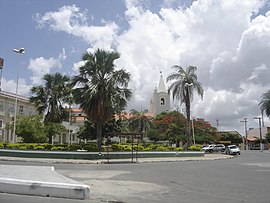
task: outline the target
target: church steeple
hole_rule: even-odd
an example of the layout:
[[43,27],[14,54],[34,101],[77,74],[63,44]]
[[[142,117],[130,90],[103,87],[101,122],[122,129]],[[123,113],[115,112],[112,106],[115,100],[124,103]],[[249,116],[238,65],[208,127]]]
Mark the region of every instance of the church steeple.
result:
[[170,96],[167,90],[166,89],[164,81],[162,76],[162,72],[160,70],[160,78],[158,86],[154,89],[154,93],[152,98],[150,102],[150,112],[156,115],[163,112],[171,110],[170,109]]
[[164,82],[162,75],[162,71],[160,71],[160,75],[161,73],[158,87],[157,92],[160,93],[162,92],[167,93],[167,92]]

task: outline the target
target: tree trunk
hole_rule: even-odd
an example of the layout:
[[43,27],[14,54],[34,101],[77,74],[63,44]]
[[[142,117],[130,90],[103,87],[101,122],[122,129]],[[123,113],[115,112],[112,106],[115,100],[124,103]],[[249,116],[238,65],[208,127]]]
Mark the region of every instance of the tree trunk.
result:
[[97,145],[99,153],[101,153],[101,149],[102,139],[102,123],[98,122],[97,125]]
[[186,112],[187,116],[186,125],[186,131],[187,145],[187,149],[186,149],[187,151],[190,146],[190,133],[191,135],[190,126],[190,100],[188,91],[188,87],[187,89],[187,93],[186,104]]

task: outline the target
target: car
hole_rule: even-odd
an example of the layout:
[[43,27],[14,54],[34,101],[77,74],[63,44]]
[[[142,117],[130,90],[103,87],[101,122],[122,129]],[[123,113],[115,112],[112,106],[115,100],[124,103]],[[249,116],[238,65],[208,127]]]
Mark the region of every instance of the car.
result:
[[222,144],[211,144],[202,148],[203,151],[211,153],[214,152],[224,152],[225,150],[225,146]]
[[226,148],[223,144],[216,144],[214,148],[214,151],[219,152],[224,152]]
[[235,145],[230,145],[226,147],[225,154],[232,155],[240,155],[241,153],[239,147]]
[[214,150],[215,145],[214,144],[210,144],[210,145],[205,146],[201,149],[206,152],[212,153]]

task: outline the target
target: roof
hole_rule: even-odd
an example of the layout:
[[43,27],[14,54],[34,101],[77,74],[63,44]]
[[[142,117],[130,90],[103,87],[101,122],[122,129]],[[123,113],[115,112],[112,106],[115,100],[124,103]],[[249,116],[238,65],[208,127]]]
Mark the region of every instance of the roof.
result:
[[247,137],[247,140],[251,142],[253,142],[257,140],[258,140],[258,138],[253,136],[249,136],[251,137]]
[[7,92],[0,90],[0,95],[6,97],[8,97],[14,99],[17,97],[18,100],[24,100],[29,101],[29,98],[21,95],[17,95],[13,93]]
[[164,82],[162,75],[160,77],[159,84],[157,90],[158,93],[163,92],[167,93],[167,92]]

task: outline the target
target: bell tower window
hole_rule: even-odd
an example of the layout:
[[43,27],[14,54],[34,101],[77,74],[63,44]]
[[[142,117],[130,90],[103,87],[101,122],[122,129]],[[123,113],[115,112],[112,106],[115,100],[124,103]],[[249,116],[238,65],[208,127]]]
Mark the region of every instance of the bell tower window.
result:
[[165,105],[165,100],[166,99],[162,98],[160,100],[160,105],[163,106]]

